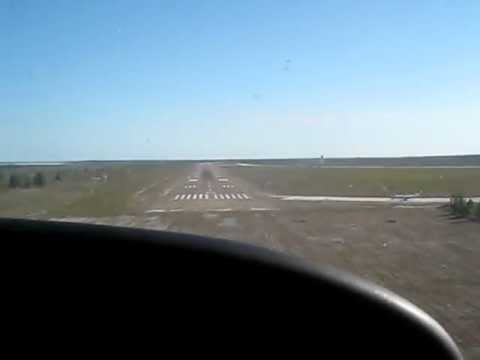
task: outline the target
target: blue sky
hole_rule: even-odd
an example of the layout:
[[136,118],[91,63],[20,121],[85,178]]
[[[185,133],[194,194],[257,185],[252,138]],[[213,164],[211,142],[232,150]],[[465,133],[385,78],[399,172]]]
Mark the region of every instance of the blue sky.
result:
[[248,157],[384,156],[480,153],[480,1],[237,1],[42,1],[0,0],[0,161],[47,161],[94,159],[168,159]]

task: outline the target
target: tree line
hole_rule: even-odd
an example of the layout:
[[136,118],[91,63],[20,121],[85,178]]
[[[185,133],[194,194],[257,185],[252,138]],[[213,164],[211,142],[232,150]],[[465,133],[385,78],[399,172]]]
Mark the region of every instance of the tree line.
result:
[[[33,187],[41,188],[47,185],[47,178],[43,172],[37,172],[33,174],[20,173],[22,174],[15,173],[11,173],[8,178],[8,187],[11,189],[23,188],[25,189]],[[57,181],[61,181],[62,178],[60,173],[56,173],[54,180]],[[4,181],[4,174],[0,172],[0,183]]]

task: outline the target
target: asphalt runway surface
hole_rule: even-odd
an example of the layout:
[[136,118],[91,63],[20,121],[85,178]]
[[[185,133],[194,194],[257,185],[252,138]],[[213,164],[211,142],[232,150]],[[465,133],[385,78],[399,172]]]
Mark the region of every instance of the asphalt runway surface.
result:
[[239,179],[233,177],[228,173],[228,169],[208,163],[202,163],[194,166],[191,172],[186,176],[177,179],[164,197],[159,200],[153,209],[149,209],[146,213],[205,211],[233,211],[262,211],[274,209],[273,203],[279,203],[282,201],[271,198],[268,194],[264,194],[251,184]]

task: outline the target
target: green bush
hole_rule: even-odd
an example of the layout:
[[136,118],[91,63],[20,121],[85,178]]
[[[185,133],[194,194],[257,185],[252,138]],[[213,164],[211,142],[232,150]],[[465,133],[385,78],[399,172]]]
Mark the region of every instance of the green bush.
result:
[[451,197],[450,202],[450,206],[451,212],[453,215],[458,216],[465,217],[469,215],[471,210],[470,207],[471,207],[471,203],[464,200],[466,199],[461,195],[455,195]]
[[9,181],[9,188],[13,188],[12,189],[16,188],[20,186],[20,179],[18,175],[16,174],[10,174]]
[[467,209],[469,214],[473,214],[475,208],[475,204],[472,199],[469,199],[466,204]]
[[46,182],[45,176],[44,176],[42,172],[37,172],[34,176],[33,180],[33,184],[38,187],[42,187],[45,186]]
[[62,179],[61,173],[59,172],[57,172],[55,176],[55,181],[61,181]]
[[464,217],[474,216],[480,219],[480,203],[476,204],[474,202],[471,198],[467,202],[462,195],[455,195],[450,198],[450,210],[452,215]]

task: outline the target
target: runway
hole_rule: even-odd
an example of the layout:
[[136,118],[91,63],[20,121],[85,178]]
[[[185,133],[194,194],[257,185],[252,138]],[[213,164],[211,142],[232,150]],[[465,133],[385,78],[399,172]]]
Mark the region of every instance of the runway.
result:
[[154,207],[147,210],[146,213],[158,212],[185,211],[225,211],[226,208],[230,211],[257,211],[253,209],[269,209],[273,208],[272,203],[278,201],[261,192],[253,185],[242,180],[230,176],[228,168],[209,163],[200,163],[194,165],[186,174],[176,180],[170,188],[168,194],[160,196]]

